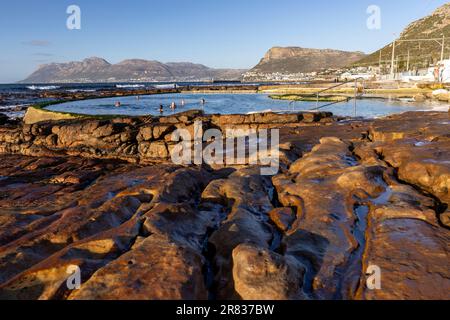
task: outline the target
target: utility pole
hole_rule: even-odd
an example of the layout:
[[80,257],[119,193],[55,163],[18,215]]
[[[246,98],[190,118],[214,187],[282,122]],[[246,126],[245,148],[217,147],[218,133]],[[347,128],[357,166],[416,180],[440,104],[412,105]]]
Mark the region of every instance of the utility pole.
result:
[[358,79],[355,79],[354,97],[354,115],[355,119],[357,115],[357,101],[358,85]]
[[407,63],[407,72],[409,72],[410,60],[410,51],[408,48]]
[[381,65],[382,61],[382,50],[380,50],[379,57],[379,69],[378,74],[381,75],[382,73],[382,69]]
[[441,61],[445,60],[444,59],[444,54],[445,40],[445,36],[443,33],[442,42],[441,57]]
[[394,66],[395,52],[396,40],[394,40],[392,44],[392,49],[391,66],[391,75],[394,75],[395,74],[394,70]]

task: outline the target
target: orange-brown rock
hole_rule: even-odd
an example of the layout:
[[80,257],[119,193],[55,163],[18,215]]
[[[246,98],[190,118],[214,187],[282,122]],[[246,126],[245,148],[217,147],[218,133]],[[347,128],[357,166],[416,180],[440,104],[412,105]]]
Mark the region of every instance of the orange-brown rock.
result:
[[290,227],[295,220],[295,216],[293,212],[292,208],[276,208],[269,212],[269,215],[271,220],[281,231],[286,232]]
[[[303,114],[280,114],[268,113],[249,115],[204,115],[202,111],[192,110],[171,116],[158,118],[138,117],[127,117],[108,120],[100,120],[89,118],[79,118],[54,121],[43,121],[30,124],[25,124],[0,127],[0,154],[19,154],[33,156],[43,156],[66,155],[94,158],[119,159],[134,163],[162,162],[170,159],[168,146],[171,142],[173,132],[177,129],[186,129],[194,139],[194,120],[201,121],[203,130],[214,128],[224,131],[237,125],[245,123],[248,128],[263,125],[267,128],[276,127],[287,125],[298,126],[302,125]],[[306,122],[317,122],[325,118],[335,121],[331,113],[314,113],[312,118]]]
[[97,271],[83,286],[80,290],[75,290],[68,299],[83,300],[112,300],[116,299],[147,300],[167,300],[172,299],[181,300],[207,300],[207,294],[202,273],[203,258],[191,249],[175,244],[162,237],[152,235],[133,247],[129,252]]
[[242,244],[233,249],[233,279],[236,291],[243,300],[288,300],[299,299],[301,296],[300,291],[304,270],[302,266],[297,263],[295,259],[278,254],[265,248],[261,249],[252,245],[246,244]]
[[[108,120],[82,119],[38,123],[30,125],[8,122],[0,127],[0,299],[344,299],[449,299],[449,160],[448,112],[408,113],[375,120],[336,121],[325,114],[211,116],[194,111],[163,118],[116,118]],[[202,120],[204,129],[213,127],[222,130],[242,126],[280,128],[280,169],[274,177],[262,176],[259,166],[177,166],[168,161],[168,152],[174,145],[168,138],[176,127],[192,130],[194,120]],[[381,290],[371,290],[367,284],[367,270],[374,265],[381,269]],[[75,266],[81,269],[81,287],[77,290],[67,287],[68,271]]]

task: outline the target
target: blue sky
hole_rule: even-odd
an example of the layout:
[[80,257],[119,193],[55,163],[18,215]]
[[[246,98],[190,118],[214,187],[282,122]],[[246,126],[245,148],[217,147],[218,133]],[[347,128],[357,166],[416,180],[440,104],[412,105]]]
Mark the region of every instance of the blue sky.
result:
[[[42,63],[80,60],[92,56],[102,57],[113,63],[130,58],[152,59],[164,62],[189,61],[213,67],[249,68],[255,65],[271,46],[297,46],[371,52],[393,40],[393,33],[399,33],[409,23],[430,13],[448,1],[434,0],[260,0],[173,0],[169,1],[139,0],[116,1],[108,0],[20,0],[6,1],[0,3],[0,83],[9,83],[23,79]],[[71,3],[81,7],[81,30],[67,30],[66,25],[66,9]],[[368,15],[366,11],[369,5],[378,5],[381,9],[381,30],[370,30],[365,26]]]

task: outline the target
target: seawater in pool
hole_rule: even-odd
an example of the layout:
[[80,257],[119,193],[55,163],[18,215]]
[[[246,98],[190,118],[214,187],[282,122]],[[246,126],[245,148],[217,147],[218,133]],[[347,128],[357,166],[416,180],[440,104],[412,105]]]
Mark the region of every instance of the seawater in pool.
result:
[[[200,109],[209,114],[246,114],[252,112],[270,111],[279,112],[305,111],[316,107],[316,102],[299,102],[291,103],[285,100],[273,100],[266,94],[159,94],[138,97],[134,96],[95,99],[69,102],[50,106],[45,109],[56,111],[92,115],[133,115],[137,116],[146,115],[160,115],[159,106],[164,105],[164,116],[193,109]],[[432,110],[432,106],[417,103],[405,102],[383,99],[362,99],[357,101],[357,116],[371,118],[409,111]],[[339,116],[353,116],[353,100],[326,107],[321,111],[330,111]],[[173,101],[178,106],[174,112],[169,108]],[[206,103],[202,106],[201,99],[205,99]],[[120,101],[120,107],[114,106]],[[319,105],[327,104],[322,101]],[[181,105],[184,100],[184,106]]]

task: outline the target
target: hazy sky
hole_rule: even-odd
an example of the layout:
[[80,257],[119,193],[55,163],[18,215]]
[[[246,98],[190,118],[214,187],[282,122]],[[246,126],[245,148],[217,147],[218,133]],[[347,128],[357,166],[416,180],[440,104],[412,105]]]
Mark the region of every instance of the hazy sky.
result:
[[[155,59],[163,62],[189,61],[213,67],[249,68],[255,65],[271,46],[297,46],[371,52],[392,41],[394,32],[399,33],[409,23],[428,14],[447,1],[439,0],[245,0],[174,0],[170,1],[142,0],[115,1],[111,0],[2,0],[0,6],[0,83],[7,83],[22,80],[42,63],[80,60],[92,56],[102,57],[113,63],[130,58]],[[81,7],[81,30],[68,30],[66,26],[67,15],[66,10],[71,3]],[[365,24],[369,15],[366,11],[369,5],[378,5],[381,9],[381,30],[369,30]]]

